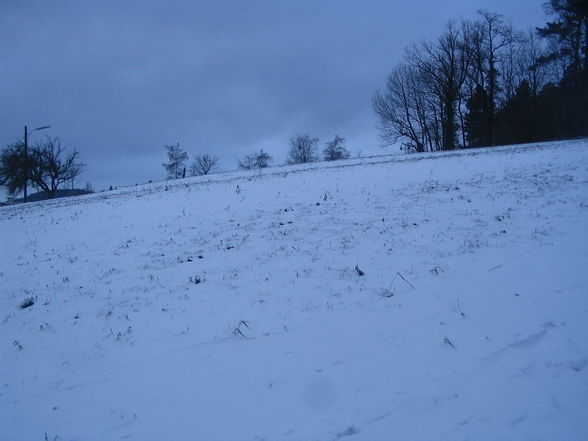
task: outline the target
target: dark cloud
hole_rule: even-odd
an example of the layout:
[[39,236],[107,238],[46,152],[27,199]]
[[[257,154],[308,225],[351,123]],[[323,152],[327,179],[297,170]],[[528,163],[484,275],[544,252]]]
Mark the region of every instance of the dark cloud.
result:
[[235,159],[254,149],[264,148],[272,153],[280,164],[285,158],[289,136],[307,132],[323,141],[337,133],[347,137],[352,151],[360,149],[365,153],[381,153],[370,103],[374,91],[382,85],[390,68],[399,60],[407,43],[437,36],[448,19],[473,16],[478,8],[484,7],[511,17],[516,27],[523,28],[542,24],[541,0],[505,1],[462,0],[397,2],[389,1],[226,1],[55,1],[3,2],[0,18],[1,79],[0,142],[2,146],[20,137],[25,123],[31,126],[51,124],[50,136],[60,136],[65,144],[79,149],[89,166],[84,178],[102,189],[110,184],[128,184],[163,178],[164,144],[179,142],[189,153],[210,152],[220,156],[223,169],[235,168]]

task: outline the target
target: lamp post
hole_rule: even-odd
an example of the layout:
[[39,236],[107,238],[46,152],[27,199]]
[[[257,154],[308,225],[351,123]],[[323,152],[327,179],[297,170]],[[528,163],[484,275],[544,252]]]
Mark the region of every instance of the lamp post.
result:
[[25,160],[24,195],[24,202],[27,202],[27,193],[28,171],[29,173],[28,166],[28,137],[35,131],[46,129],[52,126],[44,126],[36,128],[28,132],[27,126],[25,124],[24,131],[24,152]]

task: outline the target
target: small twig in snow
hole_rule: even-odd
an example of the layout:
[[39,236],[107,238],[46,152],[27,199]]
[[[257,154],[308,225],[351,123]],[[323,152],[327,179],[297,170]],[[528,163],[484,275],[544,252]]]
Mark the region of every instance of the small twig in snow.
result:
[[450,346],[455,349],[457,349],[455,345],[452,342],[446,335],[444,338],[444,343],[448,344]]
[[409,283],[406,279],[401,273],[397,272],[397,276],[398,274],[408,285],[414,289],[416,289],[414,285],[413,286],[410,282]]
[[242,332],[241,327],[242,325],[246,327],[244,328],[249,328],[248,323],[247,321],[243,320],[241,320],[237,326],[233,331],[233,334],[236,335],[240,335],[244,338],[247,339],[251,339]]

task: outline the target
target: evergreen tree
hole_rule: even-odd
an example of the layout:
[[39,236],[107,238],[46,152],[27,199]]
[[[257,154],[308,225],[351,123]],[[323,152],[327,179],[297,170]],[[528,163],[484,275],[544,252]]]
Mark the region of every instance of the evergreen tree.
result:
[[497,116],[499,130],[497,139],[500,144],[514,144],[534,141],[538,140],[539,136],[537,129],[538,125],[537,112],[537,102],[536,98],[532,93],[531,88],[527,80],[523,80],[517,88],[515,94],[512,98],[500,111]]
[[550,0],[545,6],[546,11],[549,15],[554,16],[555,20],[547,23],[545,27],[537,29],[539,36],[549,39],[553,43],[553,50],[542,60],[546,62],[557,60],[564,60],[566,64],[566,76],[573,75],[579,72],[588,70],[588,0]]
[[18,194],[23,189],[28,176],[27,170],[30,170],[32,166],[32,159],[29,155],[28,159],[24,153],[24,143],[20,141],[6,147],[0,154],[0,185],[6,186],[9,194],[12,195]]
[[188,160],[188,154],[180,148],[180,144],[178,143],[175,145],[165,145],[169,162],[162,164],[165,169],[167,173],[167,179],[177,179],[185,177],[186,171],[186,164]]
[[490,140],[488,124],[489,100],[488,94],[482,85],[477,84],[473,94],[467,103],[468,112],[466,116],[466,121],[465,125],[468,143],[470,147],[490,146]]
[[588,0],[550,0],[546,5],[546,12],[555,18],[554,21],[548,22],[545,27],[537,29],[539,36],[549,40],[552,48],[548,55],[541,58],[540,62],[547,63],[557,62],[565,67],[564,75],[556,88],[549,87],[542,94],[542,106],[547,106],[543,110],[548,113],[551,109],[557,109],[553,116],[551,137],[556,138],[576,137],[588,135],[588,75]]
[[348,159],[350,155],[349,152],[344,145],[345,139],[336,134],[333,140],[326,143],[326,147],[323,151],[323,159],[326,161],[331,161],[344,159]]

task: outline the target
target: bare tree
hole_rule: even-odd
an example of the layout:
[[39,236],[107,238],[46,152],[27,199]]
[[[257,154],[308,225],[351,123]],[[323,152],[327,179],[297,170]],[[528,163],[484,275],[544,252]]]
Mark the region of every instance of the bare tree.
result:
[[269,154],[261,149],[260,151],[246,156],[241,160],[238,160],[238,165],[241,170],[249,170],[260,169],[269,167],[270,164],[273,159]]
[[194,161],[190,167],[190,171],[192,176],[199,176],[206,175],[215,170],[217,166],[219,159],[218,157],[207,154],[199,154],[194,156]]
[[254,155],[247,155],[242,159],[238,159],[238,165],[239,169],[244,170],[250,170],[254,169],[255,160]]
[[350,157],[350,153],[344,145],[345,139],[336,134],[333,140],[326,143],[326,147],[323,151],[323,159],[326,161],[332,161],[336,160],[347,159]]
[[484,25],[480,20],[474,21],[463,21],[465,50],[469,53],[470,63],[466,80],[464,85],[467,90],[467,95],[472,96],[474,90],[479,86],[486,88],[487,79],[486,56],[484,45],[485,31]]
[[165,169],[167,173],[167,179],[175,179],[184,178],[186,174],[186,163],[188,159],[188,154],[180,148],[180,144],[178,143],[175,145],[166,145],[163,147],[167,150],[167,154],[169,162],[162,164]]
[[483,45],[485,52],[487,67],[487,89],[489,104],[487,112],[489,144],[494,146],[495,140],[495,123],[497,99],[499,88],[498,80],[502,73],[498,68],[503,57],[502,50],[507,47],[512,43],[515,36],[512,28],[505,25],[502,14],[492,13],[485,10],[479,10],[478,13],[482,18],[483,34]]
[[30,179],[36,187],[46,192],[50,198],[55,197],[59,186],[65,182],[72,181],[81,174],[86,165],[79,161],[79,152],[75,149],[71,152],[66,154],[64,149],[61,145],[59,138],[53,138],[48,137],[46,142],[37,144],[33,149],[31,153],[31,158]]
[[[373,100],[373,107],[380,120],[380,134],[387,145],[401,141],[406,150],[418,152],[455,149],[459,144],[466,146],[464,109],[468,79],[472,82],[483,81],[482,37],[481,28],[464,21],[457,23],[452,21],[447,24],[445,32],[434,42],[425,42],[409,46],[405,52],[404,62],[395,67],[388,78],[385,90],[376,94]],[[475,64],[475,54],[479,59],[480,71],[475,80],[470,80],[474,74],[470,67]],[[473,41],[470,48],[467,43]],[[461,133],[461,141],[457,138]],[[476,89],[470,86],[472,92]]]
[[314,162],[318,160],[316,152],[318,142],[318,138],[312,138],[308,134],[304,135],[297,135],[290,139],[290,146],[289,155],[287,160],[287,164],[297,164]]
[[515,60],[515,68],[517,77],[520,82],[527,80],[531,88],[532,94],[537,95],[547,83],[551,81],[555,83],[557,80],[552,68],[541,61],[546,58],[546,51],[544,47],[537,38],[534,30],[530,29],[524,37],[520,40],[518,49]]
[[378,91],[373,100],[373,107],[380,120],[380,135],[385,144],[392,145],[401,140],[406,152],[419,152],[440,150],[440,138],[438,134],[437,113],[434,108],[436,104],[431,101],[432,94],[428,90],[428,86],[423,82],[418,70],[404,61],[394,68],[388,78],[385,90],[382,92]]
[[434,109],[434,117],[440,121],[442,141],[441,150],[451,150],[457,147],[457,116],[460,103],[462,88],[466,80],[471,59],[469,52],[465,50],[464,34],[465,30],[463,23],[460,28],[453,22],[449,22],[444,33],[433,43],[424,43],[418,46],[414,45],[407,50],[407,60],[419,73],[422,82],[425,86],[427,91],[426,96],[434,95],[438,102]]
[[501,93],[498,100],[501,108],[514,97],[517,87],[524,78],[519,77],[519,73],[517,66],[521,44],[525,39],[525,34],[515,30],[511,23],[507,23],[504,27],[504,31],[507,36],[507,42],[503,49],[500,57],[498,63],[500,71],[499,80],[499,89]]

